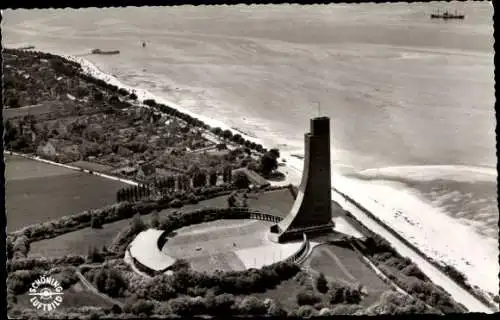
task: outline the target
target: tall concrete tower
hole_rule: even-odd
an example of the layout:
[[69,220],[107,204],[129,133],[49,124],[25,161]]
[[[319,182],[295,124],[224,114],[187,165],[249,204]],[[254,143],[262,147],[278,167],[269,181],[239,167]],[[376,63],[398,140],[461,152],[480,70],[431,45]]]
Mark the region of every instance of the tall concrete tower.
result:
[[278,224],[272,226],[269,235],[270,239],[277,242],[283,242],[301,237],[303,232],[311,233],[331,231],[334,225],[332,221],[331,178],[330,145],[330,119],[327,117],[317,117],[310,120],[311,132],[305,134],[305,152],[304,167],[302,179],[295,202],[289,214]]

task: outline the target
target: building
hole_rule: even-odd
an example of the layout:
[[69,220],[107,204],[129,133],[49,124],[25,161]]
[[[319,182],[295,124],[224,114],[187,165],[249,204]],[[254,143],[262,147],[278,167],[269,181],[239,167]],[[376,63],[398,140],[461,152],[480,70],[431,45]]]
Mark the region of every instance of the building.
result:
[[305,134],[305,154],[303,175],[301,183],[298,190],[297,197],[289,214],[279,223],[271,227],[269,236],[271,240],[278,242],[283,242],[302,236],[303,232],[311,233],[332,231],[334,225],[332,221],[331,178],[330,147],[330,119],[327,117],[312,118],[310,124],[311,128],[311,132]]
[[256,188],[259,189],[266,188],[264,187],[270,186],[270,182],[261,176],[261,175],[254,171],[247,168],[239,168],[241,169],[236,169],[232,171],[232,175],[234,175],[238,172],[242,172],[248,179],[251,185]]

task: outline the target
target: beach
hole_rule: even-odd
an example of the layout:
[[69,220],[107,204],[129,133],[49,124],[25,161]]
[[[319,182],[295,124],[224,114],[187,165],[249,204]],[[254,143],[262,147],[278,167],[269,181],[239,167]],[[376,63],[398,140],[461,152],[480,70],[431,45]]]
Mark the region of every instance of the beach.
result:
[[[438,24],[429,22],[425,14],[435,7],[400,5],[377,7],[332,6],[299,10],[298,6],[261,8],[257,7],[219,8],[173,8],[168,11],[141,9],[149,18],[149,24],[131,23],[136,13],[130,8],[122,8],[112,11],[89,9],[71,12],[64,19],[39,11],[6,11],[4,43],[8,46],[35,44],[36,49],[65,55],[81,63],[90,74],[136,93],[140,99],[154,99],[195,117],[214,127],[250,133],[241,135],[268,148],[277,146],[288,165],[279,170],[289,173],[285,182],[300,183],[303,162],[291,154],[303,154],[303,134],[308,126],[308,119],[320,113],[332,118],[332,185],[357,200],[432,258],[448,263],[466,274],[472,284],[494,294],[498,294],[498,238],[493,236],[498,220],[496,193],[486,195],[475,186],[479,179],[490,190],[496,190],[494,121],[493,69],[490,25],[492,9],[486,4],[459,7],[469,15],[463,24]],[[461,181],[468,184],[472,200],[485,199],[481,216],[451,212],[430,192],[424,193],[407,181],[409,177],[419,181]],[[93,48],[118,49],[122,52],[116,56],[85,55]],[[355,35],[348,31],[353,25],[365,30]],[[143,50],[138,45],[144,37],[149,45]],[[438,182],[445,189],[455,185]],[[443,191],[444,196],[457,191],[451,189]],[[160,17],[168,12],[167,23]],[[244,21],[250,12],[253,18]],[[320,101],[320,111],[314,101]]]

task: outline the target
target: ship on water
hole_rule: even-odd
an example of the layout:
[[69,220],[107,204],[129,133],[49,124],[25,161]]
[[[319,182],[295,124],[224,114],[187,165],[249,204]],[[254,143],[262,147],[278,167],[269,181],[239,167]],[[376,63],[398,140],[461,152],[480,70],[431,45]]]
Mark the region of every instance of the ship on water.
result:
[[451,12],[445,11],[444,13],[440,13],[439,11],[436,13],[434,13],[430,15],[430,18],[433,19],[442,19],[446,20],[451,19],[457,19],[462,20],[466,17],[465,16],[464,14],[460,14],[455,11],[454,13],[449,13]]
[[119,54],[121,52],[118,50],[111,50],[107,51],[99,49],[94,49],[90,52],[93,54],[111,55]]

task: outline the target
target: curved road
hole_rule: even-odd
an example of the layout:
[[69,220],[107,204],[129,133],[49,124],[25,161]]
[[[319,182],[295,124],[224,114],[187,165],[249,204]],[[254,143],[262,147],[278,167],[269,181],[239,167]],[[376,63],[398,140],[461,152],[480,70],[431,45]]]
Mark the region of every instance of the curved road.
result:
[[479,312],[490,313],[497,312],[486,305],[460,286],[443,272],[437,268],[418,253],[409,247],[390,232],[382,225],[370,217],[359,207],[355,204],[349,201],[341,194],[332,187],[332,199],[338,203],[344,210],[348,211],[370,230],[378,234],[384,238],[402,255],[410,258],[433,283],[440,286],[446,291],[458,302],[462,304],[471,312]]

